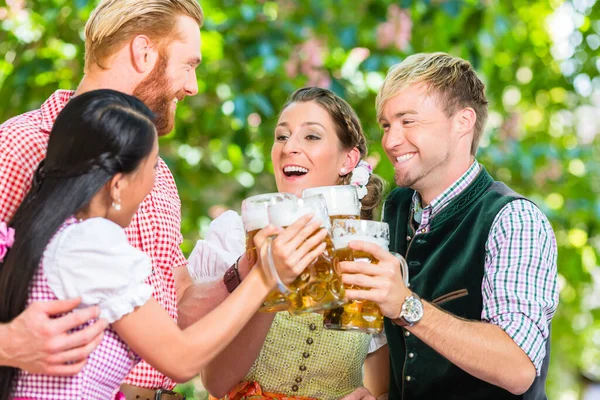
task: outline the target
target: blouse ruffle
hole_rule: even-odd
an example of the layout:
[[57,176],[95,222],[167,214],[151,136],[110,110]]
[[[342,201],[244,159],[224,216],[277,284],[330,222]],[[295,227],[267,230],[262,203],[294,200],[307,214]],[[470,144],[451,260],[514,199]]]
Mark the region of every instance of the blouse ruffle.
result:
[[146,254],[130,245],[122,228],[113,222],[103,218],[93,218],[68,226],[56,234],[44,251],[43,268],[49,286],[59,299],[82,297],[81,306],[99,305],[101,317],[112,323],[146,303],[152,295],[152,287],[144,282],[152,270],[151,260]]

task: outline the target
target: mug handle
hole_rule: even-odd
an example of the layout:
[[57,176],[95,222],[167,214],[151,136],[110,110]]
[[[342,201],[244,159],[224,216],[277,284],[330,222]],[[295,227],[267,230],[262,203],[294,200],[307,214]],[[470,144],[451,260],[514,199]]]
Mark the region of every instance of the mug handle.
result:
[[397,258],[400,264],[401,271],[403,279],[404,282],[407,288],[410,288],[409,277],[409,272],[407,263],[403,256],[397,253],[393,252],[390,253]]
[[291,291],[287,285],[281,280],[274,264],[272,252],[272,242],[275,236],[271,236],[266,239],[266,241],[261,248],[261,257],[262,265],[267,266],[267,270],[276,282],[277,289],[283,294],[286,295],[291,293]]

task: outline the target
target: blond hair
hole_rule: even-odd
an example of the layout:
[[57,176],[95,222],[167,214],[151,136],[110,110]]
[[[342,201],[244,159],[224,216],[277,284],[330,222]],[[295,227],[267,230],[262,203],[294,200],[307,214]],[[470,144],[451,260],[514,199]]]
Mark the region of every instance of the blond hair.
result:
[[85,26],[85,70],[88,71],[91,66],[95,64],[102,68],[106,68],[103,64],[106,58],[113,54],[127,41],[140,34],[146,35],[160,46],[167,40],[177,38],[178,32],[174,32],[177,18],[182,15],[190,17],[198,23],[199,27],[203,24],[204,17],[202,9],[197,0],[102,0],[92,13]]
[[417,83],[425,84],[429,92],[437,95],[447,117],[451,117],[455,112],[468,106],[475,110],[476,116],[473,139],[471,147],[471,154],[475,155],[483,132],[488,112],[487,107],[488,103],[484,90],[484,85],[477,76],[470,63],[460,58],[451,56],[445,53],[438,52],[436,53],[421,53],[412,55],[390,69],[376,98],[376,107],[378,120],[382,117],[383,109],[387,101],[396,96],[410,85]]

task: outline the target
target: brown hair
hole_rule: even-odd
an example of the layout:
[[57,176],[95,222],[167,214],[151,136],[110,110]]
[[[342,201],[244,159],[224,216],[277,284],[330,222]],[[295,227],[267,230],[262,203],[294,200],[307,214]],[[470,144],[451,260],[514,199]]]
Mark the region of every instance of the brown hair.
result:
[[85,26],[85,71],[87,72],[92,65],[97,65],[101,68],[106,68],[103,64],[107,57],[113,54],[127,41],[140,34],[146,35],[159,46],[163,46],[165,41],[177,38],[178,32],[174,32],[178,16],[188,16],[197,22],[200,28],[203,23],[203,12],[197,0],[103,0],[92,13]]
[[483,83],[477,76],[470,63],[463,59],[451,56],[445,53],[439,52],[436,53],[421,53],[412,55],[390,69],[383,83],[376,99],[377,119],[381,118],[384,106],[388,100],[398,95],[400,91],[415,83],[424,83],[430,91],[439,96],[446,116],[450,117],[459,110],[470,106],[475,110],[476,116],[473,139],[471,147],[471,154],[475,157],[488,115],[488,102],[485,95]]
[[[293,103],[302,102],[314,102],[327,111],[333,122],[336,130],[336,134],[343,150],[350,150],[355,147],[359,150],[361,160],[366,156],[368,151],[366,139],[360,120],[350,105],[344,100],[329,90],[317,87],[306,87],[297,90],[289,96],[287,101],[282,108],[282,111]],[[383,196],[384,182],[377,174],[371,174],[369,181],[366,186],[368,192],[362,200],[361,215],[361,219],[373,219],[375,210],[381,203]],[[350,182],[352,171],[349,173],[339,177],[337,185],[348,185]]]

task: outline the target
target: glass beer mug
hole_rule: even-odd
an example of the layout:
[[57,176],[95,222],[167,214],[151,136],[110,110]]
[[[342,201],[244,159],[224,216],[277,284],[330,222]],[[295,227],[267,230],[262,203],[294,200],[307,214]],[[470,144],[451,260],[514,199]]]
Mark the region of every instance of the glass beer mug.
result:
[[[291,284],[283,287],[285,293],[290,304],[289,311],[294,314],[309,312],[314,312],[339,306],[343,304],[344,290],[339,270],[335,270],[333,251],[333,245],[329,233],[325,239],[326,247],[325,251],[314,260]],[[272,225],[279,227],[286,228],[303,216],[310,213],[314,214],[314,219],[321,221],[321,227],[330,229],[330,221],[325,201],[322,195],[316,195],[297,199],[286,200],[268,207],[269,220]],[[266,264],[271,268],[272,274],[277,275],[271,260],[270,259]]]
[[[337,219],[333,221],[332,234],[336,259],[340,262],[345,261],[368,262],[376,265],[379,261],[369,253],[348,248],[349,241],[357,240],[374,243],[387,251],[389,247],[389,227],[387,223],[374,221],[360,220],[345,220]],[[345,330],[355,330],[373,334],[381,333],[383,326],[383,316],[378,306],[373,301],[353,300],[341,307],[326,311],[324,315],[324,327],[328,329]],[[404,283],[408,285],[408,266],[403,257],[393,253],[399,260]],[[351,285],[348,289],[355,289]]]
[[356,187],[348,185],[337,185],[335,186],[324,186],[305,189],[302,194],[302,197],[307,197],[313,195],[321,194],[324,198],[326,203],[331,222],[335,219],[360,219],[361,204],[358,198]]
[[[258,232],[269,224],[267,209],[270,204],[274,204],[284,200],[295,199],[295,195],[287,193],[269,193],[250,197],[243,200],[241,208],[241,215],[246,235],[246,254],[248,258],[249,265],[254,265],[258,258],[257,250],[254,243],[254,237]],[[286,298],[277,292],[267,297],[260,310],[268,312],[280,311],[284,311],[288,309],[289,305]]]

